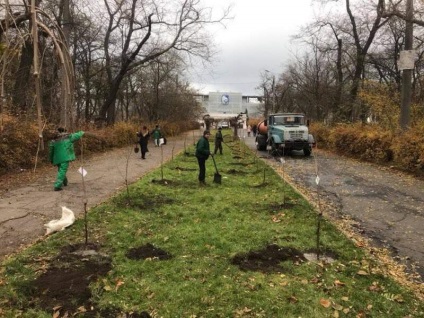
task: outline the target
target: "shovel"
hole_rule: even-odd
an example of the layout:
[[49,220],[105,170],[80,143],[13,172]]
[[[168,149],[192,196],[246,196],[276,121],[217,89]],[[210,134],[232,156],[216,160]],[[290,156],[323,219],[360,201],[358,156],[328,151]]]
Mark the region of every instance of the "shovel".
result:
[[221,184],[221,176],[218,171],[215,160],[213,155],[210,157],[212,157],[216,172],[215,171],[213,182],[216,183]]

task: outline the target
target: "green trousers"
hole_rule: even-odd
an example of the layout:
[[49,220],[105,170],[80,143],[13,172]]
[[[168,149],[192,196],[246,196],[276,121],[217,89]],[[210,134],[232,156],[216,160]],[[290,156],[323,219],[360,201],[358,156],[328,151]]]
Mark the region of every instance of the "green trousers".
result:
[[60,188],[64,185],[67,185],[68,181],[67,180],[66,174],[69,166],[69,162],[64,162],[57,165],[58,169],[57,177],[55,182],[54,185],[55,188]]

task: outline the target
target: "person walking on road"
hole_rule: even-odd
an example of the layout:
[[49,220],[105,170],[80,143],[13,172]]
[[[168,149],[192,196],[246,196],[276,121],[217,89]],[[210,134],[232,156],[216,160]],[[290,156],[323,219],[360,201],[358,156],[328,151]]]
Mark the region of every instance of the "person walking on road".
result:
[[67,186],[68,182],[66,175],[70,162],[76,159],[74,148],[74,143],[78,140],[84,135],[84,131],[80,131],[73,133],[68,134],[64,128],[60,127],[56,136],[54,140],[49,143],[49,156],[50,162],[54,165],[58,167],[58,171],[56,180],[54,184],[54,191],[61,191],[63,186]]
[[160,145],[160,139],[162,135],[160,129],[158,125],[156,125],[156,126],[152,133],[152,136],[154,140],[155,147],[161,146]]
[[253,135],[253,137],[256,137],[257,133],[257,125],[255,125],[257,124],[253,125],[252,129]]
[[252,128],[249,124],[247,127],[247,132],[249,138],[251,133]]
[[217,132],[215,136],[215,143],[214,154],[215,154],[219,151],[221,155],[223,154],[223,150],[222,143],[223,142],[222,129],[223,128],[219,127]]
[[196,150],[195,154],[198,161],[199,168],[199,172],[198,179],[200,185],[205,185],[206,169],[206,161],[209,157],[211,155],[213,156],[210,151],[210,147],[209,143],[210,131],[206,129],[203,133],[203,135],[198,141],[196,145]]
[[136,133],[139,139],[139,141],[141,152],[141,159],[146,159],[145,156],[148,151],[148,141],[150,137],[150,134],[146,126],[143,126],[141,131]]

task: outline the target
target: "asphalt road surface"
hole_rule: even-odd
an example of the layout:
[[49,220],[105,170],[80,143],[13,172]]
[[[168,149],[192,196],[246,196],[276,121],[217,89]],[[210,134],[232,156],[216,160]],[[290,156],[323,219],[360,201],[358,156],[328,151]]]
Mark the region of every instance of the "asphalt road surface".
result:
[[[330,206],[332,211],[325,211],[333,217],[342,218],[346,216],[356,221],[358,232],[370,239],[374,246],[385,247],[391,251],[391,255],[401,263],[406,265],[411,269],[415,267],[423,282],[424,275],[424,181],[391,169],[338,156],[324,151],[314,150],[311,157],[304,157],[302,152],[296,152],[292,155],[284,157],[283,164],[265,151],[259,151],[257,154],[273,165],[284,165],[284,172],[295,186],[312,200],[318,200],[318,196],[327,203],[326,208]],[[245,143],[252,149],[256,149],[253,137],[245,137]],[[317,174],[319,178],[319,189],[317,185]]]

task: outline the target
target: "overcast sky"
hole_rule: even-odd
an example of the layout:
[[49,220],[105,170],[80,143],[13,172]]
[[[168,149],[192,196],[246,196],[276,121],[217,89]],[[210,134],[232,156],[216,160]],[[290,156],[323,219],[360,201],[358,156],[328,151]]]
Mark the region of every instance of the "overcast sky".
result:
[[202,0],[202,2],[220,12],[220,8],[233,4],[232,15],[234,19],[226,23],[226,29],[222,28],[213,31],[219,53],[216,57],[216,61],[210,70],[199,68],[192,73],[190,81],[195,88],[206,94],[211,91],[230,92],[240,92],[244,95],[257,95],[261,93],[255,88],[261,84],[261,74],[268,70],[277,76],[283,69],[284,64],[291,58],[291,52],[296,51],[289,38],[298,31],[301,26],[312,20],[313,14],[312,0]]

